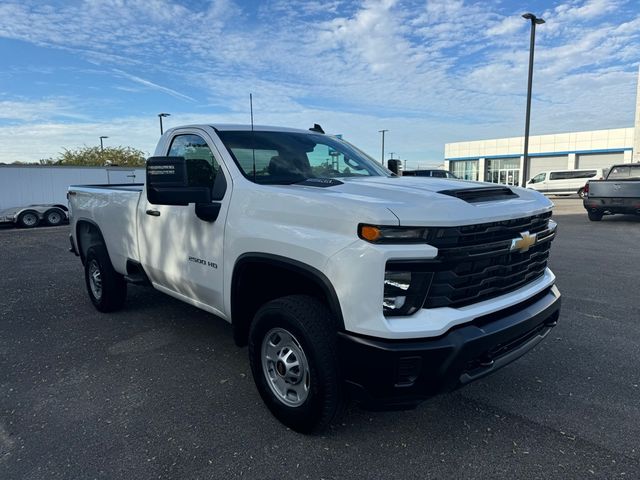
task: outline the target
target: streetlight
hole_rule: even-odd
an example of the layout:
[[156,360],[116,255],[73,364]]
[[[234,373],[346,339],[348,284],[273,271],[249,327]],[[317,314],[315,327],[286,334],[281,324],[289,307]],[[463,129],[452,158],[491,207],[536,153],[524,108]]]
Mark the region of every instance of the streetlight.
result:
[[533,67],[534,58],[535,36],[536,25],[540,25],[545,23],[545,20],[537,17],[531,13],[526,13],[522,15],[522,17],[531,21],[531,27],[529,61],[527,96],[524,143],[523,166],[523,175],[524,183],[526,184],[528,172],[528,152],[529,136],[530,120],[531,98],[532,89]]
[[163,133],[163,123],[162,118],[170,116],[170,114],[168,113],[159,113],[158,115],[160,123],[160,128],[161,136]]
[[103,139],[106,139],[110,137],[107,136],[102,136],[98,137],[100,138],[101,154],[103,151]]
[[382,129],[384,130],[379,130],[379,134],[380,132],[382,135],[382,146],[381,163],[384,167],[384,146],[385,132],[386,132],[390,131],[387,129]]

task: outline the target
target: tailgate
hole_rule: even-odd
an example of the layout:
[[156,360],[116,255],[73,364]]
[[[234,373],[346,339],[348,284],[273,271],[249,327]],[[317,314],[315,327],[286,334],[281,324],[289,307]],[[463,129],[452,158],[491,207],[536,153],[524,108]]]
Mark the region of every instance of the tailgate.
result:
[[640,198],[640,181],[634,181],[626,180],[620,181],[610,180],[608,181],[603,180],[599,181],[589,181],[589,198]]

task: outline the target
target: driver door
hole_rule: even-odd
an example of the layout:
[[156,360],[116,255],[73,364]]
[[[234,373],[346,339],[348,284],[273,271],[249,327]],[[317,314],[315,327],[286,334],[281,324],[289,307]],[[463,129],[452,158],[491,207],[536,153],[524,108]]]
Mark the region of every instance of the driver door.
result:
[[[197,216],[195,203],[184,206],[151,204],[146,197],[141,199],[139,239],[140,259],[151,281],[162,290],[180,297],[201,307],[205,305],[211,311],[223,315],[223,252],[224,230],[231,189],[227,188],[220,200],[221,207],[216,221],[206,221]],[[166,156],[184,157],[190,170],[190,181],[200,186],[206,186],[212,189],[217,176],[224,174],[217,152],[207,133],[199,129],[177,130],[169,144]],[[204,159],[207,163],[211,168],[202,168]]]

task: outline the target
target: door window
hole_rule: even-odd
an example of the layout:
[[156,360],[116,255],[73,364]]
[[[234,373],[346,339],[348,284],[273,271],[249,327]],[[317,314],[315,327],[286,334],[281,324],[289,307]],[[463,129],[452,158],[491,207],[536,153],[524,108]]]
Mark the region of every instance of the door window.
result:
[[212,188],[216,176],[219,172],[219,165],[215,159],[211,150],[204,139],[198,135],[192,134],[182,134],[173,138],[168,154],[168,156],[184,157],[186,161],[189,182],[189,186],[199,186]]
[[544,181],[546,176],[546,173],[541,173],[532,178],[530,182],[531,183],[539,183]]
[[578,171],[574,172],[571,178],[580,178],[578,179],[587,178],[591,178],[596,176],[598,171],[594,170],[589,170],[587,171]]

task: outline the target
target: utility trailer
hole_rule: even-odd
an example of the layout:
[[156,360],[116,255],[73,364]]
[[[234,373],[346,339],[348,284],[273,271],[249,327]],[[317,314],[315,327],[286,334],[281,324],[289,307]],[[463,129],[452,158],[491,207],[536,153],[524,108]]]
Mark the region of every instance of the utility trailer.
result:
[[69,218],[69,214],[67,206],[60,204],[44,204],[40,205],[31,205],[23,207],[14,207],[0,211],[0,224],[13,224],[21,228],[33,228],[39,225],[58,226],[68,222]]

